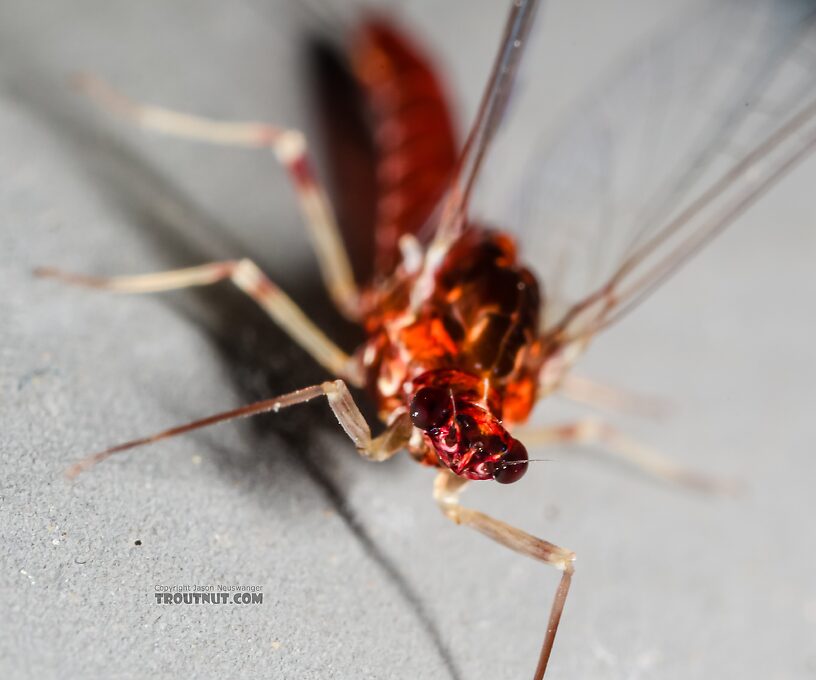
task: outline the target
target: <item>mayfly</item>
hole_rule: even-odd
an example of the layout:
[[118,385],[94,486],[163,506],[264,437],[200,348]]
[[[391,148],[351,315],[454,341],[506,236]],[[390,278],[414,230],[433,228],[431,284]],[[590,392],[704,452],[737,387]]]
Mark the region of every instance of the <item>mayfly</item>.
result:
[[[39,273],[76,284],[125,293],[160,292],[230,280],[336,378],[118,445],[79,461],[68,471],[72,477],[116,453],[235,418],[281,410],[323,396],[362,457],[383,462],[402,450],[437,472],[433,494],[445,517],[561,571],[534,677],[544,677],[574,572],[575,553],[459,503],[461,492],[470,480],[519,481],[531,462],[519,431],[539,399],[570,386],[570,370],[594,336],[621,318],[816,146],[816,69],[808,3],[724,2],[671,34],[611,90],[593,98],[550,147],[531,144],[530,162],[511,164],[523,171],[511,209],[519,213],[514,223],[495,229],[473,208],[490,189],[495,141],[503,132],[539,2],[514,0],[477,114],[460,150],[444,89],[421,49],[379,14],[366,17],[352,34],[346,56],[328,49],[320,55],[323,73],[351,72],[332,113],[348,109],[368,126],[369,166],[352,173],[342,153],[332,154],[335,207],[319,182],[301,131],[267,124],[220,122],[134,102],[95,77],[82,77],[78,84],[103,106],[149,130],[205,142],[271,150],[290,174],[328,293],[340,311],[363,327],[367,340],[350,355],[335,344],[249,259],[213,263],[160,273],[106,279],[42,269]],[[650,453],[608,427],[580,424],[533,432],[532,439],[555,444],[594,440],[661,476],[692,483],[702,481]],[[350,226],[374,234],[374,256],[365,275],[353,268],[340,229]],[[385,430],[374,437],[348,387],[365,389],[376,401]],[[328,125],[329,150],[343,151],[343,127]],[[369,194],[353,184],[361,177]]]

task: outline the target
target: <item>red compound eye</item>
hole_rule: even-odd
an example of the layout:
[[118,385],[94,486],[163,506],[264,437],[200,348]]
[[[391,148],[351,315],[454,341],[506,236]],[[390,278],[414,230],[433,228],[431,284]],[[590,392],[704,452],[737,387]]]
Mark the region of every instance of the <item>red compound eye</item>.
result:
[[498,483],[507,484],[515,482],[525,475],[528,465],[528,455],[525,447],[517,440],[514,439],[507,452],[498,463],[494,474],[494,478]]
[[410,415],[414,425],[423,430],[441,427],[449,420],[452,410],[451,397],[448,391],[440,388],[432,387],[426,387],[419,390],[414,397],[410,406]]

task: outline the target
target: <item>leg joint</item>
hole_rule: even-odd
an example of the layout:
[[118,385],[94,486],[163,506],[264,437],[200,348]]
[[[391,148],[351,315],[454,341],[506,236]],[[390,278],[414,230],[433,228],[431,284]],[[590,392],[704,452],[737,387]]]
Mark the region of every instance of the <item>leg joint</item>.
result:
[[299,130],[293,129],[286,129],[281,132],[274,142],[274,151],[279,162],[285,166],[289,166],[304,157],[307,152],[307,143],[305,135]]

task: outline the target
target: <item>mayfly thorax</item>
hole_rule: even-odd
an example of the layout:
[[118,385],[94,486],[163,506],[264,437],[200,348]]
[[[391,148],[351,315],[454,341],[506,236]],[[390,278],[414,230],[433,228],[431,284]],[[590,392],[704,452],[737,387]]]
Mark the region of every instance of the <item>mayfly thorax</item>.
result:
[[457,474],[470,479],[496,479],[501,482],[515,481],[525,473],[527,455],[523,445],[508,434],[501,421],[524,422],[535,403],[537,378],[543,358],[537,336],[540,297],[535,277],[518,263],[513,242],[504,235],[471,228],[453,245],[439,269],[432,295],[415,311],[409,296],[416,273],[399,270],[395,284],[373,303],[374,311],[365,323],[370,338],[362,350],[363,365],[384,415],[408,408],[417,433],[410,444],[412,454],[431,465],[444,464]]
[[[680,134],[665,136],[689,146],[670,158],[687,163],[654,179],[653,200],[642,199],[643,213],[620,213],[632,224],[627,228],[606,224],[587,232],[587,241],[603,241],[611,259],[599,278],[568,300],[550,283],[560,251],[553,244],[577,223],[556,210],[570,191],[554,189],[565,165],[548,166],[542,154],[526,178],[542,208],[528,225],[503,224],[469,213],[492,142],[503,121],[537,10],[536,0],[513,0],[494,65],[469,134],[460,147],[443,86],[421,49],[382,16],[364,17],[342,49],[321,44],[316,53],[318,94],[327,108],[323,129],[329,160],[330,193],[319,183],[304,135],[297,129],[264,124],[220,122],[134,102],[95,77],[79,77],[78,85],[101,105],[144,128],[169,135],[218,144],[271,150],[289,173],[329,296],[344,315],[362,326],[366,339],[354,352],[346,353],[249,259],[223,261],[162,273],[102,279],[42,268],[39,274],[82,285],[125,293],[157,292],[229,281],[258,303],[289,336],[306,350],[335,379],[121,444],[79,461],[68,471],[72,477],[115,453],[234,418],[284,409],[323,396],[362,457],[380,462],[405,449],[422,464],[438,469],[433,495],[444,515],[514,550],[557,568],[562,575],[551,609],[534,678],[545,674],[574,569],[574,553],[460,504],[459,495],[469,480],[519,481],[531,462],[525,444],[597,442],[656,476],[700,487],[711,483],[632,442],[607,425],[591,421],[537,430],[526,440],[515,427],[526,421],[538,400],[555,391],[570,392],[569,370],[593,337],[630,310],[816,146],[816,107],[812,77],[787,80],[781,93],[767,85],[775,71],[739,82],[738,97],[717,99],[723,124],[710,136],[705,125],[684,140]],[[754,53],[734,52],[747,69],[765,61],[764,41],[777,41],[775,70],[801,67],[808,37],[802,17],[791,16],[783,22],[752,22]],[[775,11],[760,0],[728,3],[685,32],[687,42],[719,46],[721,27],[751,10]],[[374,437],[347,386],[363,389],[375,402],[385,429]],[[370,234],[374,249],[368,262],[346,252],[347,230]],[[736,133],[754,107],[766,117],[744,140]],[[607,110],[587,107],[587,134],[607,124]],[[556,146],[551,158],[571,155],[580,145],[567,136],[564,150]],[[625,247],[616,249],[608,240],[617,235]],[[585,183],[576,182],[579,208]],[[635,182],[638,192],[648,178],[644,175]],[[670,58],[674,42],[661,47]],[[711,86],[712,98],[723,89]]]

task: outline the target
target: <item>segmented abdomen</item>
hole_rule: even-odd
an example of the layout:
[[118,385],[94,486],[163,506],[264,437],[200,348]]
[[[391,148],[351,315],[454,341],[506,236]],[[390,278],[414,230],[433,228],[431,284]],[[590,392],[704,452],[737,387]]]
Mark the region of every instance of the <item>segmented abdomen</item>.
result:
[[397,260],[399,237],[404,234],[417,233],[426,222],[446,188],[455,166],[458,152],[451,116],[441,85],[424,55],[403,36],[381,20],[368,20],[359,31],[352,50],[353,70],[363,89],[370,114],[374,137],[377,189],[375,239],[376,257],[375,272],[386,276],[392,273]]

